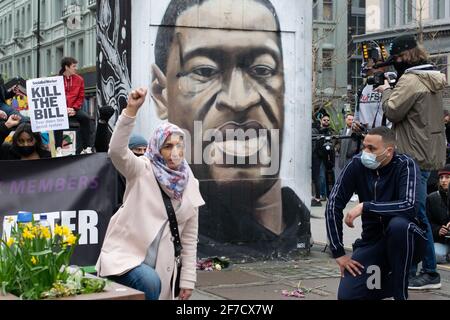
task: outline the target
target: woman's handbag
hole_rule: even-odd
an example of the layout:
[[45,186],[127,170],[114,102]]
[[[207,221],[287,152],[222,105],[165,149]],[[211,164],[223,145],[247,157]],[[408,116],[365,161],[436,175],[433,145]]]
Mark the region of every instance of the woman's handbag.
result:
[[[180,293],[180,277],[182,265],[181,256],[182,247],[178,229],[178,225],[175,212],[169,197],[160,187],[161,192],[166,209],[169,221],[169,225],[172,235],[174,247],[174,251],[175,259],[177,270],[177,276],[175,282],[175,286],[174,293],[175,297],[178,297]],[[171,285],[171,289],[173,289],[172,286],[173,280],[173,276],[172,274]]]

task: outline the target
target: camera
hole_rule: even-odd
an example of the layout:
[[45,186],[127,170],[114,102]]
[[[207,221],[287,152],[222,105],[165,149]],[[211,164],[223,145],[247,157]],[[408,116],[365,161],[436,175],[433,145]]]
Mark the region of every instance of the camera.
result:
[[397,74],[394,72],[385,72],[387,73],[381,72],[377,72],[372,76],[367,78],[367,84],[372,85],[375,89],[379,86],[384,85],[385,81],[386,79],[392,87],[396,85],[397,79]]
[[372,85],[373,85],[374,88],[376,88],[379,86],[384,85],[385,81],[385,76],[384,72],[375,72],[374,75],[367,78],[367,84]]

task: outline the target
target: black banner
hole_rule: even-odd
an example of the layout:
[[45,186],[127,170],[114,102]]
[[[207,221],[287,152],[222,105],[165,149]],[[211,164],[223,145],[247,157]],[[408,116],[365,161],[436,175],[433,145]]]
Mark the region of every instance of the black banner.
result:
[[76,233],[80,235],[79,245],[75,248],[71,263],[80,266],[89,266],[95,264],[100,251],[109,221],[117,204],[117,174],[110,160],[104,152],[87,156],[79,156],[31,161],[0,161],[0,230],[3,237],[3,230],[8,235],[10,227],[7,217],[15,217],[18,211],[27,211],[35,214],[35,219],[39,219],[39,214],[46,213],[49,224],[59,223],[66,225]]

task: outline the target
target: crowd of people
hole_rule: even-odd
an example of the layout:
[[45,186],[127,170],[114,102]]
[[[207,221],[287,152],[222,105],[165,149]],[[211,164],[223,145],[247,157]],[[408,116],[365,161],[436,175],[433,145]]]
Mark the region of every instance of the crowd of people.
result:
[[[0,78],[0,160],[30,160],[44,158],[49,158],[52,156],[50,152],[51,148],[49,144],[43,144],[43,136],[39,133],[33,133],[31,125],[30,118],[21,114],[18,110],[7,104],[7,101],[17,96],[24,96],[17,85],[8,90],[2,77]],[[83,78],[77,74],[77,66],[78,62],[75,58],[69,57],[64,57],[61,62],[61,69],[58,75],[63,76],[65,93],[68,113],[68,117],[76,120],[80,125],[79,129],[82,148],[80,153],[85,154],[92,153],[91,138],[91,119],[87,113],[82,110],[85,98],[85,90]],[[54,132],[56,153],[55,156],[62,156],[63,138],[63,130]],[[14,132],[11,142],[6,143],[5,141],[12,132]]]

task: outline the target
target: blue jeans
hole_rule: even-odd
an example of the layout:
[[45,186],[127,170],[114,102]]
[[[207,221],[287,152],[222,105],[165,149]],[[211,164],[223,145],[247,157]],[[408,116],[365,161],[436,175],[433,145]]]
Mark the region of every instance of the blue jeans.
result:
[[111,280],[125,286],[133,288],[140,291],[144,292],[146,300],[158,300],[161,290],[161,282],[159,276],[154,269],[149,266],[145,264],[141,264],[141,265],[124,274],[120,276],[113,276],[107,277]]
[[[421,170],[421,174],[420,181],[417,187],[418,189],[418,200],[419,204],[418,219],[425,224],[427,229],[426,234],[427,240],[425,252],[422,262],[422,273],[435,273],[437,268],[436,264],[436,260],[433,237],[432,233],[431,226],[427,217],[426,212],[427,183],[430,173],[429,171]],[[417,272],[417,265],[411,265],[410,272],[410,276],[415,276]]]
[[5,103],[0,102],[0,110],[6,113],[8,117],[14,114],[21,116],[21,123],[30,121],[30,117],[26,117],[20,114],[20,112],[10,106]]
[[447,262],[447,256],[450,251],[450,245],[446,244],[438,243],[434,243],[435,252],[436,256],[437,263],[442,264]]

